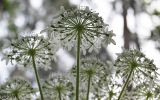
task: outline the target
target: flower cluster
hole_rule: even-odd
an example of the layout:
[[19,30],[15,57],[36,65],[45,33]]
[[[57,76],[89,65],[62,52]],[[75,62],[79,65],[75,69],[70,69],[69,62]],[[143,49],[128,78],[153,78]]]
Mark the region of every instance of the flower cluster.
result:
[[96,13],[92,11],[87,7],[82,7],[79,9],[75,9],[65,10],[63,7],[61,12],[57,18],[53,19],[53,22],[52,22],[50,27],[46,30],[49,30],[50,34],[55,34],[52,36],[59,38],[59,40],[62,40],[62,46],[63,46],[70,50],[72,47],[76,47],[77,44],[76,43],[78,39],[78,37],[80,37],[81,45],[82,46],[80,46],[83,52],[83,54],[86,54],[86,50],[89,50],[90,52],[93,50],[98,51],[101,46],[101,44],[105,44],[106,45],[110,43],[114,43],[115,44],[114,40],[112,38],[114,35],[112,31],[108,31],[108,25],[106,25],[103,21],[101,17],[99,17],[98,13]]
[[[91,99],[95,100],[99,100],[103,99],[108,100],[145,100],[153,99],[160,100],[160,86],[156,84],[158,75],[157,71],[157,67],[154,65],[153,60],[148,59],[145,55],[138,50],[124,50],[120,55],[119,53],[117,59],[115,62],[115,73],[113,72],[113,68],[112,64],[108,62],[104,62],[94,56],[90,56],[85,58],[81,58],[81,50],[84,55],[88,52],[93,52],[91,51],[99,52],[99,50],[102,46],[106,46],[111,43],[115,44],[113,38],[115,35],[112,30],[108,30],[108,25],[105,24],[102,18],[98,14],[91,10],[87,7],[81,7],[77,9],[72,9],[66,10],[62,7],[59,15],[54,18],[50,26],[46,29],[40,32],[47,32],[47,40],[42,36],[35,35],[29,36],[21,36],[16,40],[11,43],[10,53],[6,53],[7,57],[11,60],[11,64],[14,60],[15,61],[26,66],[32,63],[34,70],[40,95],[37,100],[80,100],[87,100]],[[74,47],[77,47],[76,56],[76,65],[71,69],[71,73],[64,74],[60,73],[55,73],[50,75],[48,79],[41,84],[42,81],[39,78],[38,70],[36,69],[36,65],[46,70],[51,68],[48,65],[54,57],[55,52],[61,47],[61,46],[70,50]],[[33,89],[31,85],[27,81],[20,79],[14,79],[0,86],[0,100],[31,100],[34,93],[38,93],[38,90]],[[160,35],[158,34],[156,30],[152,37],[154,41],[155,40],[159,40]],[[73,77],[77,77],[75,81]]]
[[133,98],[137,100],[141,100],[139,99],[144,100],[156,100],[154,99],[159,100],[160,98],[160,93],[159,95],[160,91],[160,87],[156,84],[152,82],[153,83],[149,82],[151,83],[147,82],[149,83],[142,83],[138,85],[135,87],[133,87],[132,91],[128,92],[126,92],[123,98],[123,99],[128,100],[129,99],[130,100],[132,98],[133,100]]
[[[11,60],[11,62],[14,60],[19,63],[25,65],[23,66],[27,66],[31,61],[32,63],[32,57],[36,58],[35,59],[35,62],[39,65],[43,65],[48,64],[47,62],[51,60],[49,59],[53,57],[52,56],[54,52],[53,51],[55,50],[51,50],[50,44],[49,40],[44,39],[41,35],[41,37],[39,36],[24,36],[26,37],[21,37],[17,40],[15,40],[15,41],[11,43],[11,52],[9,52],[8,56]],[[49,68],[44,68],[47,69]],[[47,65],[46,67],[48,67]]]
[[74,88],[72,83],[67,77],[62,75],[63,74],[55,73],[57,74],[53,74],[48,78],[50,79],[46,80],[42,87],[44,92],[44,95],[46,98],[47,99],[51,100],[49,99],[58,100],[63,100],[67,98],[72,99],[70,98],[74,99],[73,98],[74,93],[73,92]]
[[[107,83],[109,80],[111,73],[111,71],[109,67],[110,67],[109,65],[103,62],[97,58],[95,57],[86,57],[88,58],[81,59],[81,64],[80,68],[81,66],[80,73],[80,78],[81,82],[85,85],[85,88],[88,84],[89,82],[91,86],[91,90],[92,94],[94,92],[96,92],[97,87],[100,91],[98,92],[102,94],[105,85],[107,85]],[[76,75],[76,69],[74,66],[72,70],[73,75]]]
[[10,81],[9,81],[4,84],[0,86],[0,99],[3,100],[28,100],[28,99],[30,100],[31,99],[31,95],[32,97],[34,93],[35,95],[35,91],[32,87],[30,83],[29,85],[29,82],[26,81],[21,79],[15,79]]
[[132,84],[139,84],[149,80],[152,81],[157,77],[157,71],[156,73],[157,68],[156,67],[153,63],[153,60],[148,59],[144,54],[137,50],[124,50],[124,52],[118,55],[118,57],[116,61],[115,60],[115,65],[117,69],[116,70],[116,74],[121,76],[121,77],[125,79],[129,74],[132,70],[132,72],[130,80],[132,80]]

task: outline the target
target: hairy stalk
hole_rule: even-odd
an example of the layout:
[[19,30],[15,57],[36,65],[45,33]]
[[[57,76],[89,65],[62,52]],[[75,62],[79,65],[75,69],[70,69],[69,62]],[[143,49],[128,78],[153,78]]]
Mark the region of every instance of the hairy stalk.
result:
[[80,51],[81,37],[81,32],[78,32],[77,46],[77,59],[76,57],[77,61],[76,72],[77,75],[76,76],[76,100],[79,100],[79,74],[80,60]]
[[132,68],[130,72],[124,85],[120,94],[118,98],[118,100],[120,100],[125,89],[128,84],[130,78],[134,69]]
[[63,100],[61,98],[61,94],[60,90],[58,90],[59,100]]
[[39,77],[38,72],[36,68],[35,60],[34,55],[32,55],[32,59],[33,67],[35,72],[36,78],[38,85],[39,90],[40,92],[41,100],[45,100],[44,99],[41,86]]
[[86,100],[89,100],[89,96],[90,88],[91,76],[92,75],[89,75],[88,82],[87,95],[87,96]]

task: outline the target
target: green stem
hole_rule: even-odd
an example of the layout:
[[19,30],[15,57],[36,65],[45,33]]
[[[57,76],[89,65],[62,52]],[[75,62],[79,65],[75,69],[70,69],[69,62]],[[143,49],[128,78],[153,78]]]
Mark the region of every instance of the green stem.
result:
[[89,100],[89,97],[90,87],[91,75],[89,75],[88,82],[87,95],[87,96],[86,100]]
[[35,60],[34,56],[32,56],[32,60],[33,66],[35,72],[36,78],[38,85],[39,90],[40,92],[41,100],[45,100],[44,99],[41,86],[39,77],[38,72],[36,68]]
[[77,74],[76,79],[76,100],[79,100],[79,74],[80,60],[80,51],[81,37],[81,32],[78,32],[77,46],[77,59],[76,57],[77,61],[76,74]]
[[149,100],[149,97],[147,95],[146,100]]
[[21,100],[20,99],[18,95],[17,93],[16,95],[15,95],[17,100]]
[[125,89],[128,84],[130,78],[134,69],[132,68],[130,72],[124,85],[120,94],[118,98],[118,100],[120,100],[123,93]]
[[112,100],[113,95],[113,91],[111,90],[109,93],[109,100]]
[[112,98],[112,96],[109,96],[109,100],[113,99]]
[[59,89],[58,94],[59,96],[59,100],[63,100],[61,98],[61,93]]

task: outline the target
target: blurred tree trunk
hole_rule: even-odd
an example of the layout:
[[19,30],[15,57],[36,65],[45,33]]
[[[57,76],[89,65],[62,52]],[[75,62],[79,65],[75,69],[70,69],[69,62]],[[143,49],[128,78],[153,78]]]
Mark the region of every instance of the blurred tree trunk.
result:
[[[127,19],[127,15],[128,5],[128,1],[126,0],[122,0],[122,8],[123,12],[122,10],[123,22],[124,26],[123,27],[123,31],[124,43],[124,47],[125,49],[129,49],[130,47],[131,34],[128,28],[128,26],[127,22],[128,24]],[[127,90],[129,93],[132,89],[132,84],[129,85],[131,86],[127,86]],[[124,82],[124,79],[123,80]]]
[[124,26],[123,27],[123,31],[124,43],[124,47],[125,49],[129,49],[130,48],[130,44],[131,42],[135,44],[136,48],[140,50],[140,46],[139,39],[137,33],[133,33],[135,34],[131,33],[131,32],[128,27],[127,14],[128,8],[131,7],[132,7],[135,12],[135,8],[131,6],[134,6],[135,5],[134,2],[135,4],[134,0],[128,1],[130,0],[122,0],[122,8],[123,12],[122,10],[123,22]]
[[130,41],[130,36],[131,34],[128,28],[127,21],[127,14],[128,6],[127,8],[128,4],[127,0],[122,0],[122,6],[123,12],[122,10],[123,21],[124,25],[123,30],[124,44],[124,48],[127,49],[129,49]]

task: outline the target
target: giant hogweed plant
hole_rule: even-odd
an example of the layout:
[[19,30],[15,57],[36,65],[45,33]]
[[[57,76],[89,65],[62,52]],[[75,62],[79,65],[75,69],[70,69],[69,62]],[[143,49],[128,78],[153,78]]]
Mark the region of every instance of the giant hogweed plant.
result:
[[[38,89],[32,87],[29,82],[21,79],[17,79],[9,81],[0,86],[0,99],[5,100],[31,100],[35,94],[38,100],[102,100],[142,100],[160,99],[160,88],[157,79],[158,75],[157,71],[157,67],[154,65],[153,60],[148,59],[145,55],[138,50],[125,50],[120,55],[119,53],[114,65],[108,62],[101,61],[98,57],[94,56],[85,57],[86,52],[91,52],[93,51],[98,52],[101,46],[106,46],[111,43],[116,44],[112,38],[114,36],[115,36],[113,32],[108,30],[108,25],[104,23],[103,19],[95,12],[91,10],[87,7],[81,7],[77,9],[73,9],[65,10],[62,6],[60,13],[55,17],[53,19],[50,25],[40,33],[46,32],[48,37],[44,37],[39,35],[21,36],[16,40],[12,41],[10,50],[7,54],[7,58],[9,58],[11,62],[16,62],[20,64],[24,65],[24,67],[32,68],[35,74],[35,77],[37,81]],[[60,48],[58,47],[63,47],[68,50],[71,50],[74,46],[76,49],[76,63],[70,72],[64,73],[53,73],[49,78],[45,80],[41,80],[39,76],[38,69],[40,67],[46,70],[50,70],[49,64],[52,59],[55,58],[55,52]],[[82,59],[81,54],[82,52],[84,56]],[[120,79],[123,82],[119,82]],[[39,92],[39,97],[37,94]]]

